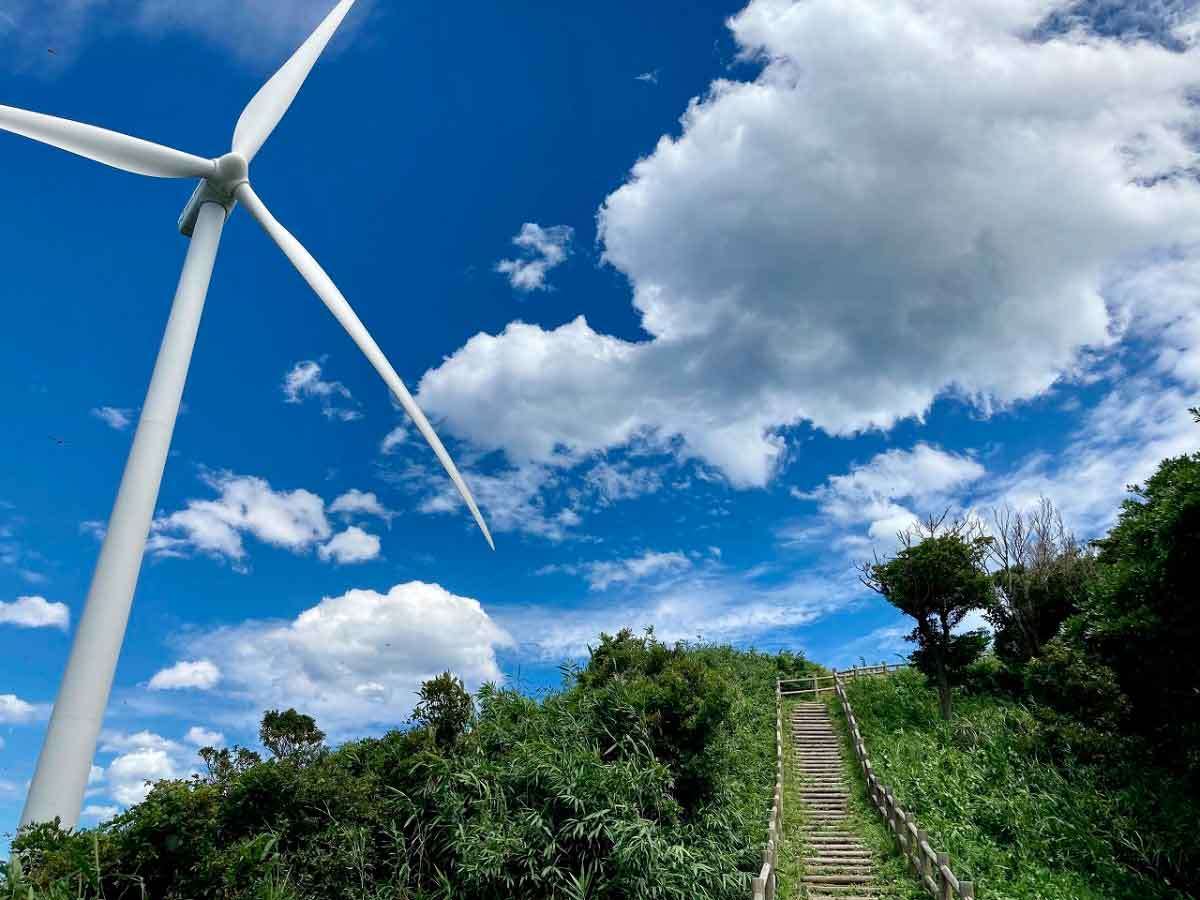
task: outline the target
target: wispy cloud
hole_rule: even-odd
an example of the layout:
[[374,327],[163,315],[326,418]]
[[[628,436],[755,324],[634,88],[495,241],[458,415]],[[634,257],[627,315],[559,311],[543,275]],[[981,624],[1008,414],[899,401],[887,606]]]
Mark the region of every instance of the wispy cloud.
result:
[[133,410],[118,408],[110,406],[101,406],[91,410],[91,414],[113,429],[119,431],[127,429],[132,422]]
[[299,361],[285,375],[282,386],[285,402],[298,405],[311,397],[319,402],[323,414],[329,419],[346,422],[355,421],[363,417],[349,389],[341,382],[323,380],[322,375],[322,365],[314,360]]
[[667,641],[700,639],[719,642],[748,643],[789,633],[799,641],[795,632],[863,597],[861,588],[848,571],[835,572],[813,571],[778,584],[764,585],[751,576],[708,568],[696,570],[694,577],[672,580],[651,589],[643,585],[625,593],[606,593],[580,605],[565,607],[520,607],[497,611],[496,616],[520,642],[523,654],[546,659],[583,656],[602,631],[612,634],[626,626],[636,630],[653,625],[657,636]]
[[922,442],[909,449],[892,449],[877,455],[867,462],[853,466],[848,473],[829,477],[825,483],[808,492],[791,489],[797,499],[816,502],[819,517],[784,526],[778,531],[783,543],[796,546],[824,540],[844,550],[859,551],[871,545],[891,545],[898,533],[910,527],[923,517],[959,503],[965,488],[982,479],[986,472],[984,466],[970,455],[952,452]]
[[394,452],[397,447],[407,442],[408,438],[408,430],[405,426],[401,425],[392,429],[382,440],[380,446],[380,452],[384,455],[389,455]]
[[693,567],[693,561],[681,552],[667,552],[647,551],[642,554],[626,558],[544,566],[535,574],[550,574],[559,572],[584,576],[592,590],[601,591],[616,585],[627,585],[654,579],[659,580],[688,571]]
[[[547,466],[530,465],[503,469],[488,473],[465,469],[463,476],[484,513],[491,529],[497,533],[519,532],[559,542],[569,538],[582,520],[574,500],[564,492],[563,472]],[[411,459],[377,469],[382,479],[418,497],[417,512],[440,515],[461,515],[465,507],[456,489],[440,469]]]
[[496,271],[507,276],[512,287],[520,291],[527,292],[549,289],[546,280],[548,272],[563,263],[567,259],[573,234],[572,227],[563,225],[543,227],[535,223],[525,223],[512,243],[523,251],[522,258],[502,260],[496,264]]
[[[53,72],[69,64],[87,43],[119,32],[132,32],[154,41],[178,33],[190,34],[227,51],[230,55],[264,74],[282,63],[334,5],[332,0],[216,0],[185,4],[174,0],[71,0],[67,2],[45,2],[41,0],[9,0],[0,12],[0,48],[8,65],[25,71],[35,67]],[[365,20],[374,0],[360,0],[358,13],[350,15],[329,53],[336,54]]]

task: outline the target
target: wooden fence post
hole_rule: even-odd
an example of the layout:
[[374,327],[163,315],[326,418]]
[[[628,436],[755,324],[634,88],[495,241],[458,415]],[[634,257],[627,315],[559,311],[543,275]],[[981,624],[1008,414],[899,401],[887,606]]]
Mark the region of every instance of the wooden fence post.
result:
[[938,873],[936,881],[939,886],[939,896],[938,900],[954,900],[953,893],[953,889],[943,870],[949,870],[950,864],[950,858],[948,853],[943,853],[939,852],[937,855],[937,863]]
[[910,862],[915,862],[913,855],[913,835],[909,826],[915,822],[913,814],[907,811],[903,814],[901,823],[903,835],[903,839],[901,844],[902,850],[909,859]]

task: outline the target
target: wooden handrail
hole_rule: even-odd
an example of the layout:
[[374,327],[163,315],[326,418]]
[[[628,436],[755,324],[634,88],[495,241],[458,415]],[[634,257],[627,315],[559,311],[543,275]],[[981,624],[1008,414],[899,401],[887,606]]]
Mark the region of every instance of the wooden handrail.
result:
[[779,681],[776,690],[776,777],[772,805],[768,821],[768,840],[763,852],[763,864],[758,876],[752,880],[752,900],[774,900],[777,886],[777,860],[778,848],[783,838],[783,745],[782,693]]
[[[857,758],[866,780],[868,795],[892,832],[902,853],[912,866],[918,878],[930,893],[939,900],[975,900],[974,882],[960,880],[952,871],[948,854],[935,851],[930,844],[927,833],[919,828],[913,815],[900,807],[893,794],[875,774],[859,727],[846,693],[842,673],[835,672],[835,691],[840,701]],[[863,669],[857,669],[858,674],[875,674]],[[904,665],[893,665],[892,669],[904,668]],[[881,667],[867,667],[877,671]]]
[[[758,876],[752,879],[752,900],[774,900],[777,887],[777,852],[783,837],[783,735],[782,697],[810,694],[817,696],[838,690],[843,674],[834,669],[831,675],[814,675],[797,678],[776,680],[776,748],[777,752],[776,779],[772,805],[768,822],[768,840],[763,852],[763,864]],[[883,664],[876,666],[853,668],[850,677],[884,674],[904,667],[908,664]],[[782,690],[784,684],[810,684],[811,687],[787,691]],[[970,899],[973,895],[959,893],[959,897]],[[861,736],[857,736],[856,751],[861,744]],[[953,895],[947,895],[948,900],[953,900]],[[865,758],[865,746],[861,754]]]

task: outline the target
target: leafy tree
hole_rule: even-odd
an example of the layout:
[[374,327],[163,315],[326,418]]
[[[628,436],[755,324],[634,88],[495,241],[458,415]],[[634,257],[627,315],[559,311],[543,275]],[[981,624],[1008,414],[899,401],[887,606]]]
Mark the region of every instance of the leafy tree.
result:
[[321,750],[325,735],[317,726],[313,717],[297,712],[293,707],[285,711],[269,710],[264,714],[260,728],[260,741],[277,759],[301,762],[311,761]]
[[1077,540],[1064,524],[1061,514],[1048,499],[1042,498],[1039,505],[1026,513],[1006,506],[993,510],[989,541],[986,545],[996,591],[985,613],[994,630],[994,646],[997,656],[1011,664],[1022,664],[1041,653],[1045,643],[1057,634],[1062,623],[1079,608],[1095,566],[1093,551]]
[[1200,453],[1164,460],[1144,486],[1130,486],[1132,496],[1124,501],[1116,526],[1099,542],[1098,571],[1080,615],[1069,624],[1073,637],[1116,671],[1121,690],[1130,698],[1135,727],[1144,733],[1162,738],[1162,747],[1191,748],[1193,767],[1200,774],[1200,754],[1195,749],[1200,743],[1200,668],[1196,664],[1196,649],[1200,644],[1200,494]]
[[615,636],[602,634],[599,646],[591,650],[588,665],[577,675],[580,684],[598,698],[610,755],[623,752],[610,735],[638,728],[645,728],[656,757],[668,765],[677,778],[679,803],[690,812],[710,796],[717,777],[711,746],[729,721],[733,694],[728,677],[681,641],[670,647],[654,638],[652,627],[639,636],[626,627]]
[[420,691],[420,700],[413,711],[410,721],[424,727],[429,731],[438,747],[444,749],[452,749],[474,717],[474,704],[462,681],[447,671],[430,680],[423,682]]
[[207,745],[199,750],[198,754],[205,763],[208,771],[208,780],[213,783],[223,784],[262,761],[258,753],[238,745],[233,748],[215,748]]
[[985,651],[989,637],[982,629],[955,635],[954,630],[970,612],[987,608],[992,604],[993,584],[985,567],[988,539],[980,534],[977,525],[960,519],[947,522],[947,514],[929,519],[900,534],[902,548],[893,558],[860,565],[862,583],[886,598],[894,606],[917,621],[908,639],[918,645],[909,659],[937,688],[942,716],[949,720],[951,713],[951,686],[962,679],[967,667]]

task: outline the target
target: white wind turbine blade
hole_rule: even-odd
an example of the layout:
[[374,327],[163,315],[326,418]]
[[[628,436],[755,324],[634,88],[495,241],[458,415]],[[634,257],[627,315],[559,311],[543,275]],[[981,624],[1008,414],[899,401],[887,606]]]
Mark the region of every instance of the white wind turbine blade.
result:
[[205,178],[215,173],[215,162],[154,143],[105,129],[65,119],[0,105],[0,128],[127,172],[156,177]]
[[493,539],[473,497],[450,456],[427,419],[388,360],[337,287],[309,252],[271,214],[247,182],[236,189],[236,197],[277,244],[347,332],[385,382],[431,447],[466,503],[489,545],[494,550]]
[[250,162],[284,116],[320,55],[356,0],[341,0],[311,35],[295,52],[292,56],[256,94],[244,110],[237,123],[233,139],[233,150]]

